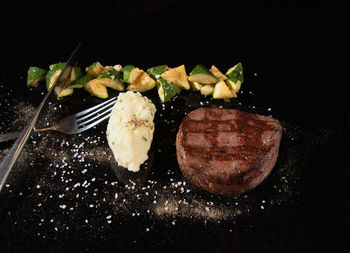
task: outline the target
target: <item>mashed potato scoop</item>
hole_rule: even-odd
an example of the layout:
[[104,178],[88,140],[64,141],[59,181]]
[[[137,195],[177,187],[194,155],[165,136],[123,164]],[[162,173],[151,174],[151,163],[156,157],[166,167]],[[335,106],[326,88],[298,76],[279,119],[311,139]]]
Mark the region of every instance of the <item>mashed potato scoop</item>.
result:
[[129,91],[124,93],[120,93],[111,114],[107,127],[106,133],[109,146],[110,147],[119,166],[125,167],[130,171],[136,172],[140,170],[140,165],[144,163],[148,158],[147,154],[150,148],[153,139],[154,127],[154,117],[156,110],[155,105],[148,98],[143,96],[138,92]]

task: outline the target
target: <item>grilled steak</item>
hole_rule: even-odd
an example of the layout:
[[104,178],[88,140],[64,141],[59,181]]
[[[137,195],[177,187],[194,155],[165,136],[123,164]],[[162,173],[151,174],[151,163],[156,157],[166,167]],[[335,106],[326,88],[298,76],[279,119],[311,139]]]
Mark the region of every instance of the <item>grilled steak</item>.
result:
[[279,122],[273,118],[256,114],[244,112],[232,109],[209,108],[200,108],[189,113],[184,119],[180,125],[176,140],[177,158],[180,168],[184,176],[195,185],[203,189],[216,194],[225,195],[241,194],[255,187],[260,183],[268,176],[275,164],[277,159],[282,132],[282,128]]

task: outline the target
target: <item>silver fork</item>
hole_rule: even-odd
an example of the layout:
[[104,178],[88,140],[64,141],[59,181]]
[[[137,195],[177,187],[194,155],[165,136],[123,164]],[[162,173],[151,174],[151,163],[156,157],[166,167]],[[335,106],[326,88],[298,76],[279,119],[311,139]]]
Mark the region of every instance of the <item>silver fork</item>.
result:
[[[75,134],[80,133],[89,129],[98,124],[104,120],[110,117],[113,106],[118,98],[114,97],[113,98],[75,114],[69,116],[59,121],[54,125],[48,128],[34,129],[35,132],[53,131],[57,131],[66,134]],[[20,135],[21,131],[15,131],[17,132],[12,132],[0,135],[0,142],[2,142],[16,138]]]

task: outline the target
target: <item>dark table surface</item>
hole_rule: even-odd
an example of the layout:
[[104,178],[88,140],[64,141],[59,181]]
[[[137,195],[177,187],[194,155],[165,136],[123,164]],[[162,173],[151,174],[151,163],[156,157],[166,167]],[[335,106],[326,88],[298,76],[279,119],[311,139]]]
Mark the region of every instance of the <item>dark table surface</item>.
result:
[[[242,4],[219,1],[207,4],[196,1],[76,1],[50,5],[43,3],[10,3],[2,17],[2,59],[0,77],[0,133],[21,129],[39,103],[45,91],[44,87],[28,89],[25,84],[27,68],[32,65],[47,68],[50,64],[65,60],[79,42],[83,42],[83,51],[78,64],[84,67],[97,60],[106,65],[133,64],[145,69],[154,65],[167,64],[174,67],[185,63],[188,72],[195,64],[215,65],[224,70],[239,62],[243,63],[245,80],[238,98],[228,103],[198,96],[190,92],[183,92],[174,100],[162,107],[155,91],[145,93],[157,106],[156,129],[151,156],[153,160],[150,170],[140,175],[135,184],[126,181],[130,175],[116,173],[105,137],[106,122],[80,135],[68,136],[56,133],[33,134],[12,172],[4,189],[0,194],[0,252],[43,251],[48,252],[114,250],[148,252],[185,250],[199,252],[301,252],[308,250],[315,252],[348,252],[349,246],[346,230],[349,225],[348,157],[350,142],[350,116],[345,84],[336,80],[340,73],[339,62],[332,59],[333,55],[338,54],[341,41],[333,27],[341,27],[343,17],[340,11],[325,5],[301,4]],[[202,107],[221,106],[269,115],[279,119],[284,128],[278,161],[271,175],[257,188],[243,195],[226,198],[209,194],[194,187],[182,177],[176,162],[174,140],[178,126],[187,112]],[[88,107],[100,101],[83,91],[77,91],[73,96],[53,103],[47,113],[50,122]],[[3,158],[13,142],[0,143],[0,153]],[[111,96],[118,94],[110,90]]]

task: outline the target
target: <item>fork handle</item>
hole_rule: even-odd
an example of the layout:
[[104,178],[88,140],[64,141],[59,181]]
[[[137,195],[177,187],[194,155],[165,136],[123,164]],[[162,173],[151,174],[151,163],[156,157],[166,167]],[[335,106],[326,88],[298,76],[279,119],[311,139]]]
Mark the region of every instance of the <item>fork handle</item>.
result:
[[[21,131],[16,131],[7,133],[3,134],[0,134],[0,142],[4,142],[10,140],[15,139],[20,135]],[[54,130],[56,129],[54,125],[53,127],[43,128],[38,129],[34,128],[33,131],[36,132],[41,132]]]
[[14,132],[10,132],[5,134],[1,134],[0,137],[0,142],[4,142],[10,140],[15,139],[20,135],[21,131],[16,131]]

